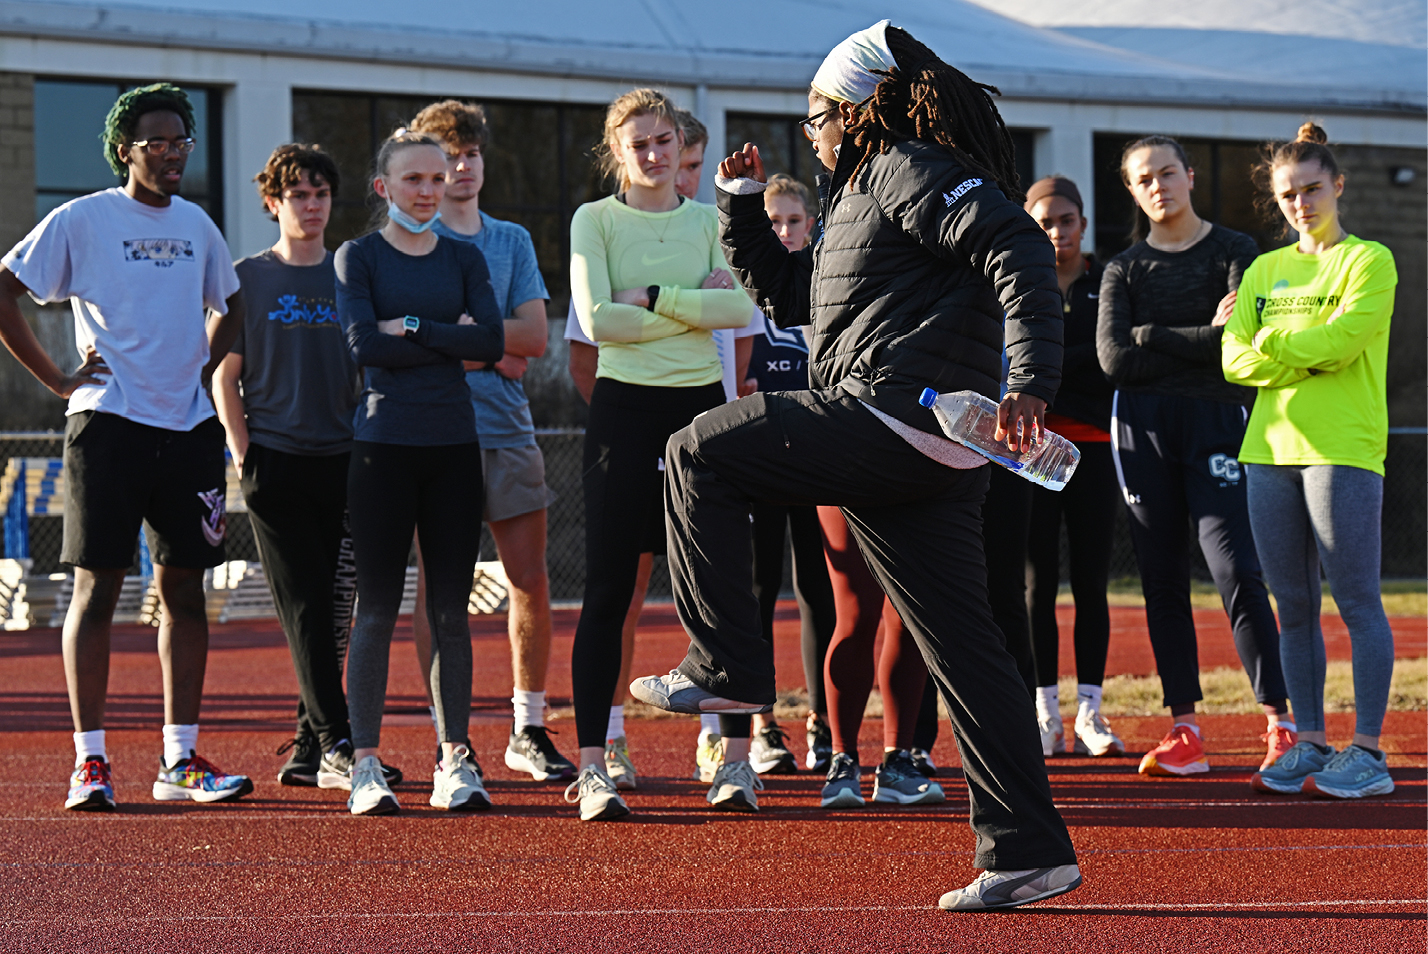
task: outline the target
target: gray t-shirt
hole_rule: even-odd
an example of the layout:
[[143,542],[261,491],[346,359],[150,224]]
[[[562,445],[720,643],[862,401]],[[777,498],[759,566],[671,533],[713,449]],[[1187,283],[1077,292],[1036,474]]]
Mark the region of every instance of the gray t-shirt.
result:
[[[512,317],[515,306],[534,299],[547,299],[549,295],[538,268],[535,251],[529,232],[518,224],[495,219],[481,211],[482,230],[473,236],[456,232],[440,221],[432,229],[440,235],[476,245],[485,256],[499,311],[503,319]],[[480,443],[483,449],[524,447],[534,444],[534,429],[528,401],[520,381],[510,380],[493,369],[466,372],[466,379],[470,388]]]
[[319,266],[295,266],[281,262],[271,249],[235,263],[247,307],[246,319],[230,352],[244,357],[240,378],[250,440],[269,449],[309,456],[339,454],[350,450],[353,442],[353,416],[358,394],[358,373],[336,310],[334,257],[330,252]]

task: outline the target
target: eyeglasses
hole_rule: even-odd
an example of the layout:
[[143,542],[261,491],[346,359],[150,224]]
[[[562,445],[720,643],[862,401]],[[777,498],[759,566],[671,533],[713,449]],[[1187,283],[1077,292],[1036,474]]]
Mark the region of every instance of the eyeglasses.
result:
[[[816,134],[828,120],[822,118],[837,110],[837,106],[833,106],[825,110],[799,121],[798,124],[809,141],[816,141]],[[823,119],[822,123],[817,121]]]
[[172,150],[181,155],[191,154],[197,144],[194,138],[189,137],[175,140],[159,139],[152,139],[128,142],[130,148],[141,149],[150,155],[159,156],[166,155]]

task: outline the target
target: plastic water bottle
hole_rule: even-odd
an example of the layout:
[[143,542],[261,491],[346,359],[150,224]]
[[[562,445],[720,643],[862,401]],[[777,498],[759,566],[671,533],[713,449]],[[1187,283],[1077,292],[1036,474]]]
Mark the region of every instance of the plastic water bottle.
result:
[[1022,477],[1054,491],[1062,490],[1073,475],[1081,454],[1072,442],[1050,431],[1043,431],[1042,439],[1028,451],[1018,452],[1008,448],[1005,441],[995,440],[999,404],[972,390],[940,394],[928,387],[921,395],[920,404],[933,410],[946,437],[962,444]]

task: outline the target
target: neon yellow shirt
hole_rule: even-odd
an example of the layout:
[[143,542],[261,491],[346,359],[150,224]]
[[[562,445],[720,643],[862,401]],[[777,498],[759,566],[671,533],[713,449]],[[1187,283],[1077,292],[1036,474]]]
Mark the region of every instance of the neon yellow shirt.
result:
[[1249,463],[1288,465],[1347,465],[1383,474],[1388,428],[1386,386],[1389,334],[1397,277],[1393,255],[1382,245],[1349,236],[1322,254],[1305,254],[1292,245],[1258,257],[1243,276],[1233,313],[1222,338],[1222,365],[1228,381],[1259,388],[1239,459]]
[[[746,326],[753,311],[748,295],[737,286],[731,289],[703,289],[699,287],[714,268],[729,270],[718,241],[717,211],[711,206],[687,200],[671,212],[653,213],[633,209],[612,196],[580,206],[571,224],[571,290],[582,329],[599,347],[598,375],[631,384],[687,388],[721,381],[722,368],[711,330]],[[660,286],[654,310],[612,302],[612,291]]]

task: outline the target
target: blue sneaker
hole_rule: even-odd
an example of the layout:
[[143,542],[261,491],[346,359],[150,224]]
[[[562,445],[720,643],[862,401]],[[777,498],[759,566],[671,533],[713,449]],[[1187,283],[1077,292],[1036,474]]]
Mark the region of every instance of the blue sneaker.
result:
[[1252,787],[1258,791],[1285,794],[1299,794],[1306,777],[1324,769],[1335,754],[1334,748],[1300,740],[1287,751],[1271,766],[1253,774],[1250,781]]
[[1357,745],[1349,745],[1330,759],[1324,769],[1304,778],[1302,791],[1308,794],[1345,799],[1391,794],[1395,786],[1387,770],[1386,755],[1380,751],[1376,754]]
[[116,807],[109,765],[101,756],[87,756],[84,762],[75,769],[70,779],[70,786],[65,805],[65,809],[80,811],[113,811]]
[[921,773],[911,759],[906,750],[885,753],[884,762],[876,769],[873,802],[907,805],[939,804],[945,801],[945,795],[939,784]]
[[188,759],[181,760],[171,767],[165,767],[162,762],[158,776],[153,786],[153,799],[164,801],[189,800],[204,803],[234,800],[253,791],[253,782],[246,776],[226,774],[211,763],[191,751]]
[[858,808],[866,804],[861,792],[861,774],[859,764],[848,753],[837,752],[832,757],[828,771],[826,783],[821,792],[821,808]]

